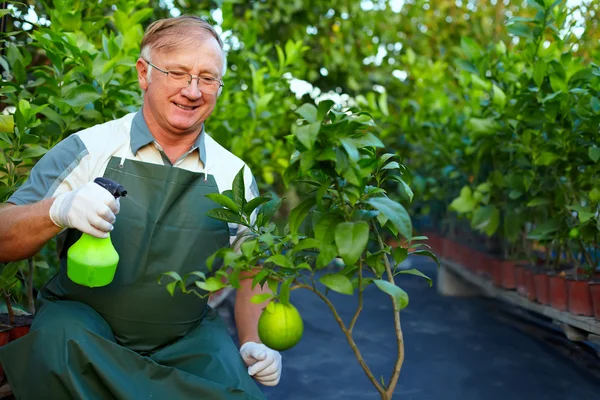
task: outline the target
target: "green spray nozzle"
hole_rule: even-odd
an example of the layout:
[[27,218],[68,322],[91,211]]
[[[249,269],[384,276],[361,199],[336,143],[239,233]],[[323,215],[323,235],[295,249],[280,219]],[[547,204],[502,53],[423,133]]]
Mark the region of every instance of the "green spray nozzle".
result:
[[102,177],[98,177],[93,181],[111,193],[115,198],[124,197],[126,196],[127,192],[123,186],[118,183],[107,178]]

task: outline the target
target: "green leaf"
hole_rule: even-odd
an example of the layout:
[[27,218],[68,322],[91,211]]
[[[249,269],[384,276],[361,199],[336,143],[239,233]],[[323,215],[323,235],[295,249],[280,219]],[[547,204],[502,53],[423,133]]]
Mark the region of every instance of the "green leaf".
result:
[[295,278],[293,276],[286,279],[281,286],[279,294],[279,299],[282,304],[286,305],[290,305],[290,288]]
[[526,23],[515,23],[508,26],[507,29],[508,32],[513,35],[527,39],[533,39],[533,30],[531,26],[524,24]]
[[12,115],[0,115],[0,132],[11,133],[14,131],[14,127],[15,125],[14,120],[14,116]]
[[335,240],[338,250],[338,252],[344,261],[345,265],[348,266],[354,265],[359,259],[366,247],[369,236],[369,224],[363,220],[358,222],[346,222],[338,224],[335,230]]
[[312,150],[317,139],[320,130],[321,124],[320,122],[315,122],[307,125],[299,126],[294,125],[294,132],[297,138],[308,150]]
[[531,207],[544,206],[551,204],[551,202],[549,199],[545,198],[538,197],[533,199],[527,203],[527,207]]
[[493,101],[494,105],[500,109],[500,111],[504,110],[506,103],[506,96],[504,92],[498,86],[494,84],[492,88],[493,88]]
[[410,187],[401,177],[397,175],[394,175],[389,178],[390,179],[397,182],[401,185],[401,190],[403,190],[409,202],[412,202],[414,195],[413,191]]
[[373,281],[380,290],[395,298],[398,310],[404,309],[408,305],[409,301],[408,295],[404,290],[393,284],[387,281],[383,280],[375,280]]
[[408,213],[405,208],[401,204],[386,197],[376,197],[369,200],[366,202],[382,213],[394,226],[402,236],[409,240],[412,238],[412,222]]
[[537,165],[542,165],[547,166],[551,165],[561,158],[556,154],[549,152],[542,152],[539,156],[534,159],[534,164]]
[[266,258],[265,263],[271,262],[279,266],[287,268],[293,268],[293,265],[291,261],[285,256],[281,254],[277,254]]
[[218,208],[207,211],[208,216],[221,221],[234,223],[238,223],[238,224],[243,222],[241,218],[238,214],[231,211],[232,210]]
[[316,199],[311,197],[306,199],[297,206],[290,212],[289,219],[290,234],[297,234],[300,226],[309,212],[314,207],[316,203]]
[[546,62],[542,60],[538,60],[535,64],[533,72],[533,78],[538,88],[541,87],[542,83],[543,83],[547,68],[547,66]]
[[260,304],[265,302],[273,298],[273,295],[270,293],[264,293],[262,294],[258,294],[254,295],[251,299],[251,302],[255,304]]
[[23,151],[20,156],[22,159],[35,158],[36,158],[46,153],[48,150],[40,146],[31,146]]
[[66,103],[72,107],[76,108],[85,106],[92,103],[101,97],[101,95],[92,85],[88,84],[76,85],[70,92],[69,91],[66,95],[62,100]]
[[271,200],[270,196],[259,196],[249,201],[244,207],[244,213],[248,215],[252,214],[252,213],[255,209],[263,204],[264,204]]
[[306,103],[296,109],[295,113],[299,115],[304,119],[310,123],[320,122],[317,118],[318,112],[317,108],[312,104]]
[[449,207],[452,210],[456,211],[461,214],[471,212],[477,207],[478,202],[473,196],[471,188],[469,186],[465,186],[461,189],[460,196],[452,201]]
[[492,236],[498,228],[500,220],[500,215],[498,209],[492,205],[484,206],[478,208],[474,213],[471,221],[471,225],[473,228],[486,233],[488,236]]
[[249,259],[251,258],[258,247],[258,240],[246,240],[241,244],[240,248],[244,256]]
[[236,175],[233,181],[232,186],[233,200],[238,208],[238,210],[243,209],[246,203],[245,196],[244,171],[244,167],[242,167]]
[[282,204],[282,199],[273,199],[264,204],[259,210],[257,221],[259,224],[259,226],[264,226],[268,224],[274,215],[278,210]]
[[313,227],[314,231],[314,235],[316,239],[324,243],[329,244],[334,240],[335,228],[339,221],[339,217],[334,214],[324,214]]
[[316,269],[320,269],[326,267],[337,255],[337,248],[333,245],[322,245],[319,254],[316,261]]
[[467,121],[467,126],[473,133],[487,135],[495,134],[499,130],[499,126],[496,120],[488,118],[489,119],[472,118]]
[[223,282],[220,278],[216,277],[209,277],[205,282],[199,281],[195,281],[196,286],[197,286],[201,289],[210,292],[215,292],[227,286],[227,284]]
[[395,247],[392,251],[392,257],[394,261],[396,266],[402,263],[408,256],[408,249],[403,247]]
[[[416,269],[412,269],[406,270],[402,270],[398,271],[398,274],[409,274],[421,277],[427,280],[429,286],[432,287],[432,279],[427,276],[420,271]],[[439,262],[436,257],[433,253],[426,251],[423,250],[422,253],[416,254],[419,255],[424,255],[425,252],[429,253],[429,255],[425,255],[434,259],[438,264],[439,266]]]
[[320,277],[319,280],[323,285],[336,292],[349,295],[352,295],[354,291],[353,285],[352,284],[348,277],[340,273],[336,273],[334,274],[327,274]]
[[466,57],[471,60],[479,58],[483,53],[481,46],[474,40],[464,35],[461,39],[461,47]]
[[206,197],[220,205],[230,210],[235,213],[239,213],[239,209],[232,199],[225,195],[221,194],[211,193],[213,194],[207,194]]
[[590,101],[590,103],[592,110],[596,113],[600,113],[600,99],[597,97],[592,97]]
[[549,235],[555,232],[559,229],[559,223],[555,220],[550,220],[543,223],[536,225],[534,229],[530,232],[527,238],[532,239],[541,239],[539,240],[547,239]]
[[595,213],[587,212],[579,212],[578,215],[579,220],[581,223],[585,223],[586,222],[592,218],[595,217]]
[[588,150],[588,155],[591,160],[596,163],[600,158],[600,148],[595,146],[593,147],[589,147]]

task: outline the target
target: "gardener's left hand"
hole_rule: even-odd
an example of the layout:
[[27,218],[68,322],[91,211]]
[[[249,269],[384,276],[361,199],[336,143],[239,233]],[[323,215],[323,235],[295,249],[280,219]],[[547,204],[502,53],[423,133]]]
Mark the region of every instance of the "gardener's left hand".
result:
[[255,380],[266,386],[273,386],[277,385],[280,379],[282,367],[282,359],[279,352],[269,348],[263,344],[252,342],[247,342],[241,346],[240,353],[247,366],[249,375],[254,377]]

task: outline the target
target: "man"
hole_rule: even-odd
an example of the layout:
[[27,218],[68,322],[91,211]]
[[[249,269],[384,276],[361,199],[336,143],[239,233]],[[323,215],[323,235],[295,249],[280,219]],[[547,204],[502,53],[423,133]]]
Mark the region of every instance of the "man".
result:
[[[140,111],[71,135],[48,152],[33,169],[29,179],[0,210],[0,262],[29,258],[58,233],[61,270],[40,292],[38,311],[28,335],[0,349],[0,360],[17,399],[264,399],[253,379],[265,385],[277,385],[281,372],[281,354],[259,343],[257,322],[263,306],[250,303],[251,297],[264,289],[251,288],[251,279],[245,279],[237,293],[235,315],[241,346],[239,353],[228,333],[227,328],[203,298],[178,293],[173,297],[156,281],[161,273],[174,270],[181,274],[205,269],[205,258],[240,235],[242,230],[205,216],[207,211],[218,206],[204,195],[230,189],[235,174],[245,166],[245,182],[254,182],[251,173],[242,161],[220,146],[204,132],[204,122],[212,112],[221,90],[225,63],[223,44],[213,28],[199,18],[186,16],[153,22],[145,32],[136,66],[144,103]],[[89,288],[75,284],[66,275],[67,250],[83,232],[98,237],[110,237],[121,259],[113,282],[103,288]],[[100,175],[123,184],[129,196],[118,201],[92,180]],[[257,196],[256,184],[247,184],[246,199]]]

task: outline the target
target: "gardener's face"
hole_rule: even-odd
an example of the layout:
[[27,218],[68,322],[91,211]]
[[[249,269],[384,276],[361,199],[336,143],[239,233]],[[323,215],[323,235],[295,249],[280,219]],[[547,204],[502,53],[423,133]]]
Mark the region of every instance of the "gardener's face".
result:
[[[188,73],[198,77],[220,80],[224,62],[221,48],[215,38],[205,38],[193,45],[189,45],[173,51],[167,52],[162,51],[152,52],[150,63],[157,67],[151,66],[147,61],[140,58],[137,63],[139,85],[144,91],[144,116],[152,132],[162,134],[179,136],[189,134],[198,133],[203,122],[207,119],[214,109],[218,95],[219,84],[208,85],[195,79],[188,84],[190,77],[181,73]],[[153,71],[149,80],[147,74],[151,67]],[[166,74],[158,69],[175,72]]]

